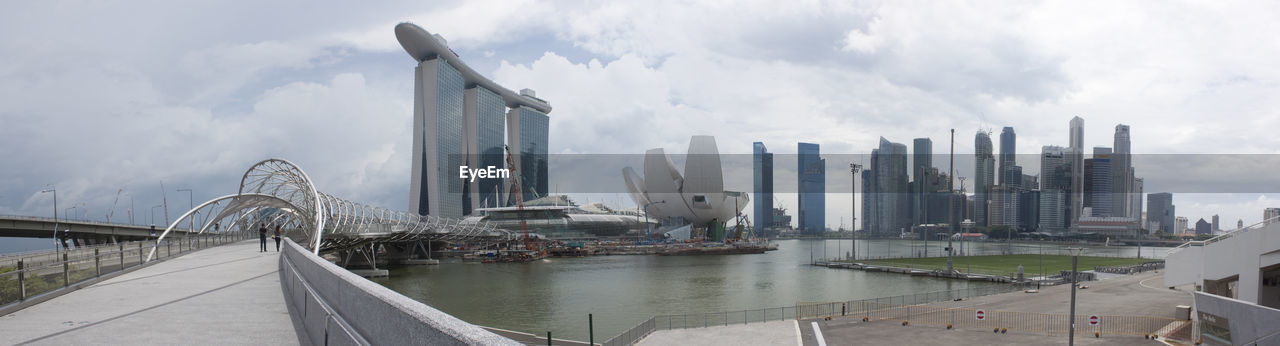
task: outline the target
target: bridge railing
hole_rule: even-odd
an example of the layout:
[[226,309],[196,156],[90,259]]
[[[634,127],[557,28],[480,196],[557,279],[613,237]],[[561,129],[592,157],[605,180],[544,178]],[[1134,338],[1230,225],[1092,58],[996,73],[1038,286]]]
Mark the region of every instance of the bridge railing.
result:
[[[8,264],[0,265],[0,315],[21,309],[73,289],[82,287],[105,277],[111,277],[136,268],[144,264],[145,255],[156,243],[150,240],[144,241],[122,242],[103,246],[37,254],[17,258]],[[243,232],[236,232],[171,238],[159,244],[157,255],[161,258],[169,258],[205,248],[245,239],[250,235]]]

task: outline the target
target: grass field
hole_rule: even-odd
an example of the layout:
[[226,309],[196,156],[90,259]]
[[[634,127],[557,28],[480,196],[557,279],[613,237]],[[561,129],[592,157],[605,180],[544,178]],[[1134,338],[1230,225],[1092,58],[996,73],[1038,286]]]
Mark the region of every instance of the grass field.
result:
[[[1040,274],[1042,264],[1044,272],[1051,275],[1063,270],[1071,270],[1071,256],[1053,255],[1023,254],[1018,255],[969,256],[953,258],[953,268],[960,271],[977,273],[992,274],[1002,274],[1015,273],[1019,265],[1024,266],[1024,273],[1029,276]],[[933,257],[931,258],[914,258],[871,260],[861,260],[857,261],[865,264],[926,269],[946,268],[946,257]],[[1132,265],[1155,261],[1151,259],[1100,257],[1080,256],[1079,261],[1079,271],[1091,270],[1096,266],[1119,266]]]

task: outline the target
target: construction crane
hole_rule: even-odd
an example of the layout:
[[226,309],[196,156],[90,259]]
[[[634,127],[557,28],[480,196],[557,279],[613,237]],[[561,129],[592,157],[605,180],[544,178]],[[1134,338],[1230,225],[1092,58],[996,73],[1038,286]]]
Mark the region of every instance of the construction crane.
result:
[[520,221],[522,236],[522,240],[527,250],[534,250],[534,246],[529,237],[527,222],[525,218],[522,194],[520,190],[523,180],[522,172],[518,171],[513,161],[509,146],[503,145],[506,152],[506,162],[509,170],[513,173],[514,178],[511,186],[511,190],[516,199],[517,213],[520,217]]
[[121,194],[123,190],[122,188],[118,190],[118,191],[114,202],[111,210],[108,215],[107,213],[106,219],[107,223],[111,223],[111,217],[113,216],[115,208],[118,203],[120,194]]

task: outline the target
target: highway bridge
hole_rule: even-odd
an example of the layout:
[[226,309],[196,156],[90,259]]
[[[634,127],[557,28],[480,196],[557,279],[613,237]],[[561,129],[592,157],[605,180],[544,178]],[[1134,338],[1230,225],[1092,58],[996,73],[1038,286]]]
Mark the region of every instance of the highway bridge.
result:
[[[145,226],[76,220],[71,220],[26,216],[0,215],[0,237],[51,238],[55,237],[55,228],[58,232],[57,237],[68,236],[68,243],[74,246],[83,246],[148,239],[155,238],[150,226]],[[177,234],[186,234],[189,230],[183,229],[176,229]]]

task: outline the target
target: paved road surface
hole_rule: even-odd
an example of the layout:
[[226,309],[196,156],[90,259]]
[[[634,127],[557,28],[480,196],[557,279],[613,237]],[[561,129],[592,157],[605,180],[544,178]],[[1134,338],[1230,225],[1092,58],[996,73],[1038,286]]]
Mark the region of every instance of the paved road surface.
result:
[[256,239],[198,251],[113,278],[0,318],[0,344],[40,344],[57,345],[80,344],[248,344],[297,345],[300,339],[287,309],[279,281],[277,252],[260,253]]

